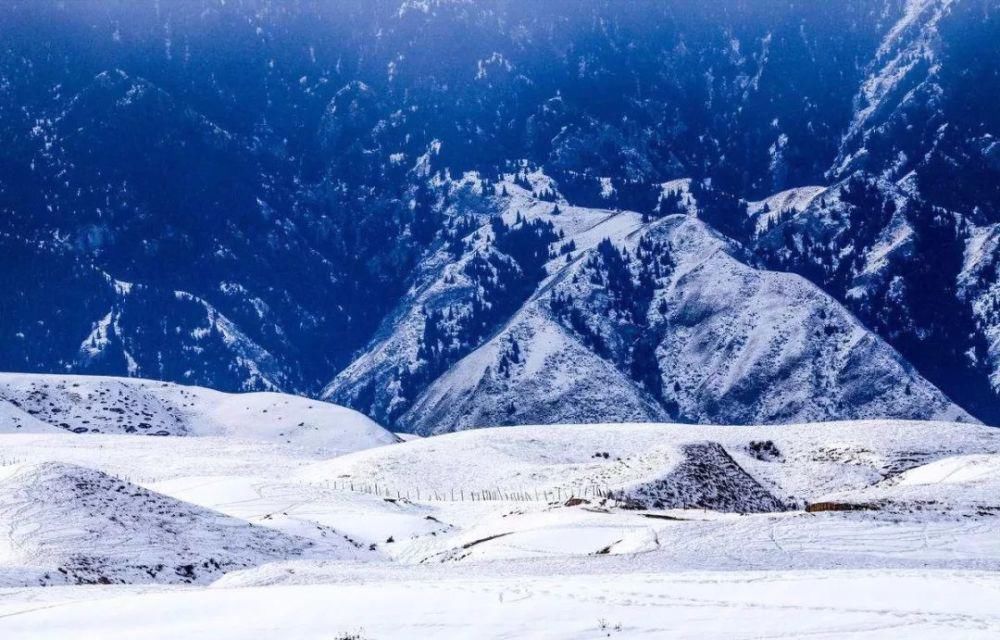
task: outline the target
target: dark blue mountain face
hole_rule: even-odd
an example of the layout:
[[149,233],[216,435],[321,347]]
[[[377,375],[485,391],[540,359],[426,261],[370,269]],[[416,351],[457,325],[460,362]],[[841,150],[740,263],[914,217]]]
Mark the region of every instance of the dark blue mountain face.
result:
[[[745,260],[758,267],[800,273],[837,299],[955,401],[981,419],[999,421],[996,280],[997,243],[980,242],[1000,220],[1000,123],[993,102],[1000,93],[998,13],[990,0],[847,0],[832,3],[727,0],[719,2],[360,0],[278,2],[265,0],[12,1],[0,14],[0,369],[140,375],[231,389],[276,389],[313,394],[341,372],[394,315],[435,255],[457,259],[470,248],[465,239],[501,208],[500,175],[525,168],[542,170],[555,184],[537,198],[593,207],[634,209],[650,219],[687,208],[661,199],[660,183],[691,177],[700,217],[744,247]],[[415,362],[395,378],[415,394],[485,340],[522,306],[545,275],[535,238],[557,250],[558,229],[519,235],[466,267],[478,283],[468,299],[480,309],[460,323],[428,313]],[[777,212],[765,227],[756,226],[745,203],[805,184],[829,186],[828,195],[801,211]],[[628,369],[662,396],[648,339]],[[463,189],[461,177],[472,170],[485,180],[484,189]],[[370,407],[355,394],[342,401]]]

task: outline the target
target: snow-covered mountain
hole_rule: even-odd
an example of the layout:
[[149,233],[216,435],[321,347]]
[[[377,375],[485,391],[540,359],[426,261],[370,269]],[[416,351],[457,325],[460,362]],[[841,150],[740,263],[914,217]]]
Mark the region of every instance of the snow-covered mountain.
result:
[[4,0],[0,19],[0,638],[285,638],[332,639],[673,637],[679,628],[700,638],[819,637],[993,638],[1000,629],[1000,260],[1000,7],[997,0],[655,0],[73,0]]
[[967,216],[929,204],[904,180],[901,184],[856,174],[793,206],[782,210],[759,208],[753,215],[757,222],[756,236],[748,239],[755,265],[796,273],[812,280],[856,315],[865,326],[882,337],[956,402],[989,422],[994,420],[996,386],[993,379],[997,364],[991,331],[994,315],[986,301],[996,279],[990,266],[994,260],[989,239],[992,225],[980,226]]
[[996,56],[997,21],[989,3],[911,0],[882,39],[854,101],[852,118],[819,198],[768,207],[769,213],[757,215],[759,238],[754,249],[761,265],[800,273],[830,292],[959,404],[990,423],[997,420],[996,356],[990,329],[995,322],[982,297],[997,279],[990,269],[972,267],[991,263],[986,238],[995,222],[998,208],[995,151],[996,113],[983,107],[998,89],[996,73],[981,73],[983,62]]
[[[459,259],[432,256],[423,269],[430,275],[411,292],[378,340],[329,386],[325,396],[418,432],[429,433],[487,425],[675,419],[715,423],[767,423],[903,415],[948,419],[971,419],[836,302],[801,277],[755,269],[741,262],[741,249],[697,219],[698,208],[684,180],[672,186],[686,203],[685,211],[654,219],[635,213],[590,209],[539,200],[511,178],[499,185],[503,210],[493,222],[472,232]],[[538,286],[509,317],[497,317],[481,345],[469,340],[465,328],[492,305],[490,287],[498,275],[491,271],[485,287],[474,280],[480,273],[468,266],[480,261],[512,259],[523,272],[531,267],[502,252],[506,236],[538,228],[551,235],[552,246],[539,261]],[[536,193],[545,176],[534,174]]]
[[990,0],[845,0],[839,3],[765,2],[539,3],[522,0],[407,2],[400,0],[283,3],[270,0],[107,3],[13,0],[0,13],[0,295],[0,370],[145,377],[232,391],[286,392],[335,399],[393,428],[430,432],[483,424],[640,419],[751,422],[880,416],[1000,419],[993,227],[1000,222],[1000,125],[994,108],[1000,26]]
[[909,180],[918,184],[922,195],[932,203],[973,216],[975,222],[995,219],[999,191],[995,180],[1000,150],[996,141],[997,114],[988,106],[1000,85],[997,75],[986,71],[1000,51],[996,42],[997,18],[989,1],[907,0],[898,19],[884,36],[872,60],[866,64],[865,76],[854,99],[854,112],[829,175],[839,180],[860,169],[891,181]]

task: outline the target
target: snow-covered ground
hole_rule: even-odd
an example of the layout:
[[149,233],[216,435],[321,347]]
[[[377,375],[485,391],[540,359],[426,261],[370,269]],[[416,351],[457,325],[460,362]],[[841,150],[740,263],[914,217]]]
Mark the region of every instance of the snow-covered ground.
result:
[[400,578],[296,586],[165,590],[93,588],[91,595],[64,588],[4,593],[0,600],[0,629],[7,640],[82,638],[117,640],[196,638],[243,639],[432,638],[436,639],[503,638],[531,639],[676,638],[995,638],[1000,629],[1000,615],[996,607],[1000,576],[988,572],[844,571],[838,572],[637,573],[611,579],[595,576],[536,575],[531,578],[487,576],[432,580]]
[[[852,637],[996,637],[1000,630],[1000,431],[979,425],[937,422],[867,421],[759,427],[717,427],[653,424],[570,425],[485,429],[407,440],[381,434],[361,447],[357,430],[334,425],[307,441],[276,436],[260,424],[283,425],[309,411],[339,412],[279,396],[256,406],[257,396],[236,396],[186,389],[163,410],[152,383],[136,382],[124,402],[138,412],[186,418],[178,434],[155,438],[126,433],[79,434],[51,423],[52,408],[96,414],[96,404],[68,403],[62,394],[116,394],[122,380],[25,376],[5,392],[19,402],[0,417],[0,638],[345,638],[359,638]],[[9,389],[48,392],[46,414]]]
[[558,491],[557,497],[589,494],[594,487],[616,491],[655,480],[685,458],[682,446],[708,442],[717,443],[746,471],[782,499],[791,502],[822,499],[827,493],[864,488],[907,468],[960,453],[994,453],[1000,450],[1000,431],[967,423],[942,423],[892,420],[820,423],[750,427],[644,424],[530,426],[472,430],[417,440],[398,447],[357,452],[311,465],[300,474],[304,480],[322,482],[336,479],[404,491],[414,498],[417,490],[450,496],[452,490],[497,491],[508,494]]

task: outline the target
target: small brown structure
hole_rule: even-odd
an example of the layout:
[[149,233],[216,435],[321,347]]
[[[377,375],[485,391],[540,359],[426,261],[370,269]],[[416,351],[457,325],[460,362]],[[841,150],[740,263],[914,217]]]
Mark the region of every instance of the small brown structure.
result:
[[824,501],[815,503],[807,504],[805,510],[809,513],[815,513],[829,511],[854,511],[877,510],[877,506],[873,504]]

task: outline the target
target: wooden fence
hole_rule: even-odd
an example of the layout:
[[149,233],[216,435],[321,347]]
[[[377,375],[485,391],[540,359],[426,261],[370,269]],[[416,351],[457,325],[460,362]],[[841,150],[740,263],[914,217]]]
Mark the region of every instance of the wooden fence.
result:
[[[628,501],[624,490],[584,483],[568,486],[529,489],[521,488],[486,487],[423,488],[419,487],[398,488],[374,481],[358,481],[343,479],[334,479],[310,484],[328,489],[361,493],[392,500],[404,500],[418,502],[527,502],[560,503],[573,499],[596,500],[607,500],[616,503]],[[109,475],[119,480],[142,485],[157,482],[157,477],[138,477],[125,474],[110,473]],[[0,467],[22,463],[21,459],[0,457]]]
[[421,502],[456,502],[467,501],[471,502],[492,501],[521,502],[561,502],[574,498],[623,501],[627,498],[625,492],[598,485],[585,484],[541,489],[490,487],[477,488],[467,487],[440,488],[422,488],[418,487],[398,488],[373,481],[367,482],[338,479],[315,483],[329,489],[363,493],[389,499],[405,500]]

